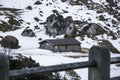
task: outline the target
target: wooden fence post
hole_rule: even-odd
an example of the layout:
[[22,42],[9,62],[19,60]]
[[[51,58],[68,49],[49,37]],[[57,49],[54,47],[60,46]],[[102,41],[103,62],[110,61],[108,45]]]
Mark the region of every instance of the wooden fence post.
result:
[[96,67],[89,67],[88,78],[88,80],[110,80],[110,53],[108,49],[106,47],[102,46],[98,47],[100,46],[95,46],[91,47],[91,49],[89,51],[89,61],[95,61],[97,65]]
[[9,62],[8,58],[5,54],[1,53],[0,54],[0,80],[9,80]]

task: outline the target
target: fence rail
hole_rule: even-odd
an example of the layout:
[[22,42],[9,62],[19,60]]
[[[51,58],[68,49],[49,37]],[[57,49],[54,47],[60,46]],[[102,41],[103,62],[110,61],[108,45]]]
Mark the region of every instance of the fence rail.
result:
[[[9,80],[9,77],[12,78],[24,77],[31,74],[40,74],[50,72],[62,71],[74,69],[87,68],[88,68],[88,80],[116,80],[120,80],[120,77],[112,78],[110,79],[110,64],[120,63],[120,57],[115,57],[110,59],[110,54],[109,50],[105,47],[93,46],[89,51],[89,61],[81,62],[73,63],[63,64],[50,66],[42,67],[30,68],[26,69],[14,70],[10,70],[9,72],[9,67],[2,67],[4,66],[8,66],[9,64],[7,60],[8,60],[6,56],[5,55],[1,55],[5,57],[0,57],[0,64],[1,62],[3,63],[7,63],[5,64],[0,65],[0,80]],[[3,60],[4,59],[6,60]],[[6,69],[3,69],[4,68]]]
[[21,77],[31,74],[37,74],[49,72],[63,71],[68,70],[81,68],[94,67],[96,66],[96,63],[87,61],[86,62],[82,62],[72,63],[66,64],[56,65],[44,67],[40,67],[32,68],[17,70],[13,70],[9,72],[10,75],[8,76],[13,77]]
[[111,58],[110,64],[113,64],[120,63],[120,57],[113,57],[115,58]]

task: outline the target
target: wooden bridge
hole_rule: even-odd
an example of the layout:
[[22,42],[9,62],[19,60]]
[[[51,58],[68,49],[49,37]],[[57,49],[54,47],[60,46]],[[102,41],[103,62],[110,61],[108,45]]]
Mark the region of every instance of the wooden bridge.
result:
[[9,80],[9,78],[15,78],[24,77],[31,74],[39,74],[51,72],[62,71],[74,69],[88,68],[88,80],[120,80],[120,76],[113,78],[110,79],[110,64],[113,64],[120,63],[120,57],[110,58],[110,53],[108,49],[106,47],[102,46],[98,47],[100,46],[93,46],[89,51],[89,61],[82,62],[72,63],[64,64],[49,66],[42,67],[30,68],[26,69],[14,70],[10,70],[9,72],[9,62],[7,56],[3,55],[5,54],[0,54],[0,80]]

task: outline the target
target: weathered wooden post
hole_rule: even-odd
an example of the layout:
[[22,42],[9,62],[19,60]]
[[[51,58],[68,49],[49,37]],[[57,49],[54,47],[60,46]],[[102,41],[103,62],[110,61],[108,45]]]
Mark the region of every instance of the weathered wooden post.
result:
[[108,49],[106,47],[102,46],[98,47],[100,46],[93,46],[89,51],[89,61],[95,61],[97,65],[96,67],[91,67],[90,66],[89,71],[88,74],[89,72],[88,77],[89,79],[87,80],[110,80],[110,53]]
[[9,62],[8,57],[4,54],[0,53],[0,80],[9,80]]

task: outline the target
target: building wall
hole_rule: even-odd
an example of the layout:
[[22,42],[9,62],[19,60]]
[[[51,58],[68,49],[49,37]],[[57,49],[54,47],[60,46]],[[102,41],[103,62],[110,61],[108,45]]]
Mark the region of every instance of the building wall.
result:
[[40,46],[40,48],[54,51],[55,52],[64,52],[75,51],[80,52],[81,50],[81,49],[80,45],[69,45],[55,46],[50,45],[52,44],[46,43],[41,43]]
[[68,45],[67,47],[67,51],[76,51],[80,52],[81,50],[81,49],[80,45]]
[[53,52],[54,48],[54,47],[48,43],[41,43],[40,46],[40,48],[50,50],[52,50]]
[[81,49],[80,45],[67,45],[63,46],[56,46],[55,49],[56,53],[58,50],[58,52],[62,52],[75,51],[80,52],[81,50]]
[[55,51],[58,52],[63,52],[67,51],[66,46],[55,46]]

